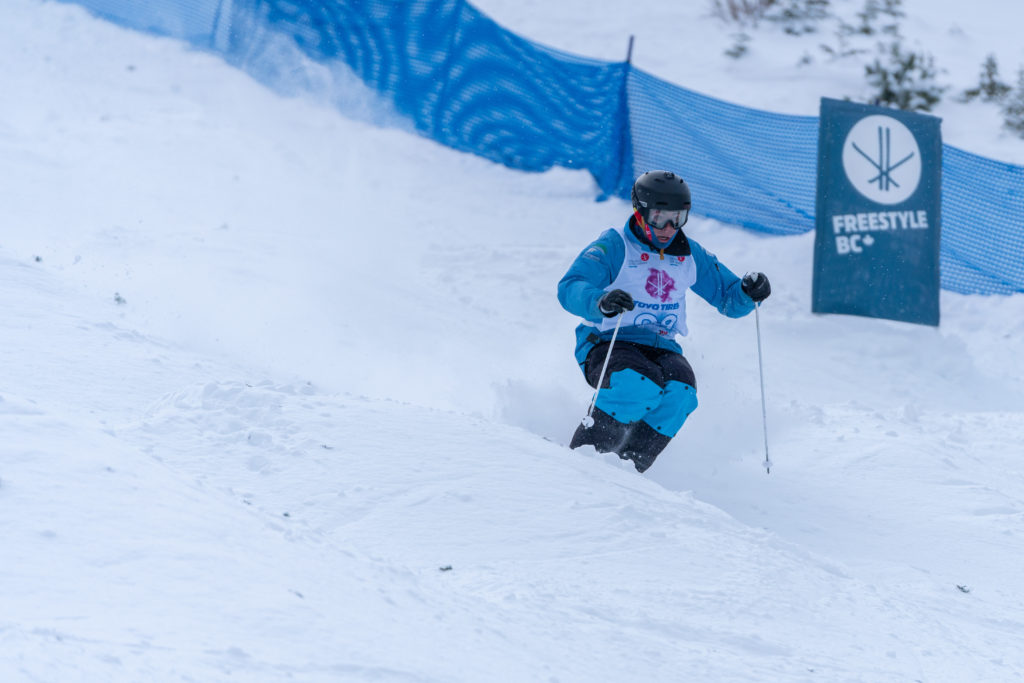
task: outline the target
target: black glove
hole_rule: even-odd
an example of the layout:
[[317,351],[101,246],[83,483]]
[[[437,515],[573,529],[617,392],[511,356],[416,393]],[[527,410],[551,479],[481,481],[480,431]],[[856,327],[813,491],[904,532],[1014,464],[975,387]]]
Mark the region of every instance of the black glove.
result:
[[755,303],[759,303],[768,297],[771,293],[771,287],[767,277],[762,273],[756,272],[754,273],[748,273],[742,278],[741,288]]
[[635,306],[634,302],[630,294],[623,290],[619,289],[615,289],[605,294],[599,299],[598,304],[601,313],[606,317],[613,317],[622,313],[628,310],[632,310]]

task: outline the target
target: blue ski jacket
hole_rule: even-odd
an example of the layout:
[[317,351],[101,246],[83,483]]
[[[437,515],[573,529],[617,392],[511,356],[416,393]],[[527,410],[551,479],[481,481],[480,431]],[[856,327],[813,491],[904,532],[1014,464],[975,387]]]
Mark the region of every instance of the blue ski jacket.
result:
[[[567,311],[584,319],[576,330],[576,360],[582,367],[590,351],[596,344],[610,341],[612,330],[599,330],[597,326],[605,319],[598,307],[598,301],[617,278],[625,258],[626,247],[623,236],[651,254],[651,259],[664,258],[665,254],[692,256],[696,269],[696,281],[689,288],[727,317],[743,317],[754,309],[754,301],[741,289],[741,279],[718,261],[717,257],[680,231],[672,242],[664,248],[654,246],[637,227],[634,219],[630,218],[622,232],[612,229],[605,231],[578,256],[558,284],[558,300]],[[648,326],[632,325],[620,328],[617,339],[683,353],[675,339],[659,335]]]

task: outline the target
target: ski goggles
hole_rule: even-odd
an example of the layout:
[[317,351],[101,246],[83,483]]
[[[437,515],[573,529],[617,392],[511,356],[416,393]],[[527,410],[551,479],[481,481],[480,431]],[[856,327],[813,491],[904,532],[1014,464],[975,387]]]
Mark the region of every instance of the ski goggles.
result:
[[664,229],[670,222],[677,230],[687,222],[689,209],[673,210],[651,209],[645,222],[652,228],[657,229]]

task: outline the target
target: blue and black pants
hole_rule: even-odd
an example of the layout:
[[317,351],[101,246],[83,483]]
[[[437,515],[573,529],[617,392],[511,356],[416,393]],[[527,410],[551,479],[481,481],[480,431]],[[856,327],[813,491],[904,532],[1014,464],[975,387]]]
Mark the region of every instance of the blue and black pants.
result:
[[[659,433],[669,437],[675,436],[689,415],[697,407],[696,384],[693,370],[684,356],[674,351],[620,341],[615,344],[596,406],[620,422],[627,424],[642,421]],[[591,350],[584,365],[584,373],[589,384],[595,388],[609,347],[609,343],[600,343]]]
[[[598,450],[612,450],[633,461],[640,472],[646,470],[697,407],[696,384],[693,370],[684,356],[677,352],[619,340],[614,346],[595,408],[595,416],[600,418],[597,428],[605,437],[606,447]],[[588,383],[596,388],[610,343],[598,343],[589,353],[583,368]]]

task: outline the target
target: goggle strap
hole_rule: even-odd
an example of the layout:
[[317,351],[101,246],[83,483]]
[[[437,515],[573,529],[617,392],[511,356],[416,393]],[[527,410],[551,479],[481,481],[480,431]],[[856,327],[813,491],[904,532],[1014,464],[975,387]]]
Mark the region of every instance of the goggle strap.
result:
[[649,241],[653,242],[654,238],[651,232],[650,228],[638,210],[634,208],[634,215],[638,223],[644,231],[645,235]]

